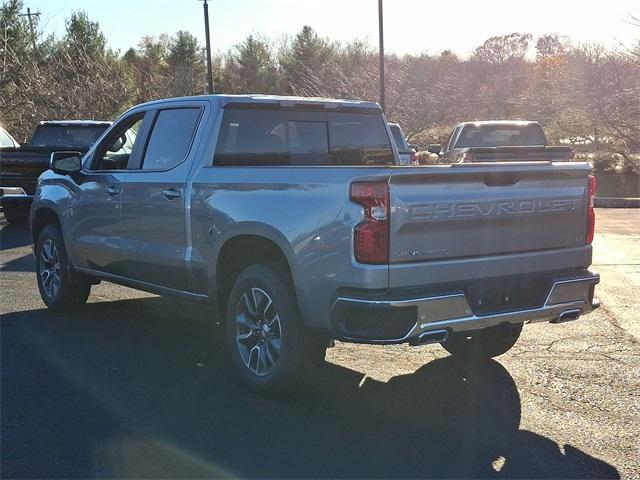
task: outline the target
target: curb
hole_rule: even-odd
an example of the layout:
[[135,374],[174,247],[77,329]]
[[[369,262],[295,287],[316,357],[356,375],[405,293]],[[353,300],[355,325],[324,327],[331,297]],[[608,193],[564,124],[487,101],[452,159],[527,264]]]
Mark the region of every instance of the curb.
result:
[[595,207],[602,208],[640,208],[640,198],[626,198],[604,197],[598,197],[596,196],[594,200]]

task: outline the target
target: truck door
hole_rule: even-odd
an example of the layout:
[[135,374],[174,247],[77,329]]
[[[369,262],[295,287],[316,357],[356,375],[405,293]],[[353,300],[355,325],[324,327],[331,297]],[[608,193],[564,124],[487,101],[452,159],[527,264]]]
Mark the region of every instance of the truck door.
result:
[[203,110],[202,106],[189,105],[165,108],[155,111],[146,147],[137,168],[131,168],[123,180],[123,187],[121,213],[122,253],[125,276],[131,279],[159,286],[186,291],[192,290],[184,261],[187,243],[186,216],[187,194],[185,187],[195,154],[195,148],[191,148]]
[[120,233],[122,181],[126,174],[129,161],[140,155],[143,144],[136,135],[147,121],[145,111],[129,115],[118,122],[90,155],[84,168],[75,181],[77,182],[76,198],[73,204],[69,224],[70,228],[72,257],[76,266],[118,275],[122,274],[121,269]]

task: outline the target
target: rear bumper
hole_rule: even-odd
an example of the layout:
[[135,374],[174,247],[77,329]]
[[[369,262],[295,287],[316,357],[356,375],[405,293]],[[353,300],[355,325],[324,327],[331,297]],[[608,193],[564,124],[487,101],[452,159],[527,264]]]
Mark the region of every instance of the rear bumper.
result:
[[[510,324],[544,322],[559,323],[575,319],[599,307],[599,301],[594,298],[594,287],[599,281],[599,274],[585,270],[579,275],[555,279],[547,293],[541,306],[499,313],[476,315],[471,307],[468,299],[464,292],[456,292],[412,298],[371,299],[364,297],[341,296],[336,299],[332,311],[331,329],[334,336],[340,340],[362,343],[387,344],[408,343],[418,344],[431,333],[440,332],[445,338],[450,334],[475,331],[503,324]],[[357,324],[360,329],[347,326],[355,319],[362,319]]]

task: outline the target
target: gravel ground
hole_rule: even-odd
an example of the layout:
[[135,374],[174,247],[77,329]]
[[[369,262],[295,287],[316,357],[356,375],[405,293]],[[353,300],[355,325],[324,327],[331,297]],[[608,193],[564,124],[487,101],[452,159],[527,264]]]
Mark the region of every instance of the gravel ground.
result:
[[603,276],[597,291],[604,306],[579,321],[561,325],[537,324],[526,327],[515,349],[496,360],[473,366],[460,364],[439,347],[335,345],[311,390],[292,399],[266,400],[247,393],[230,374],[223,347],[223,335],[211,310],[171,299],[164,299],[105,283],[94,287],[88,307],[73,315],[58,315],[45,311],[36,291],[27,229],[1,223],[0,301],[1,367],[1,465],[3,478],[102,477],[154,478],[231,476],[248,477],[351,477],[619,478],[640,478],[640,265],[639,210],[599,209],[594,264]]

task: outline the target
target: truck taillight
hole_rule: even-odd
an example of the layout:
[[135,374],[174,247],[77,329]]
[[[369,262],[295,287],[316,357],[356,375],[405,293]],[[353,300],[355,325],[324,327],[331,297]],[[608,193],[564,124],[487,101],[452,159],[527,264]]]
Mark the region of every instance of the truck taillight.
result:
[[586,244],[588,245],[592,243],[594,238],[595,228],[595,213],[594,206],[596,191],[596,178],[592,175],[588,175],[587,208],[587,223]]
[[415,151],[410,154],[410,164],[413,165],[418,165],[419,163],[418,157]]
[[390,213],[388,184],[384,182],[357,182],[350,185],[350,199],[364,208],[364,220],[354,228],[354,252],[356,260],[361,263],[370,264],[385,264],[389,262],[389,223]]

